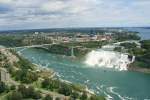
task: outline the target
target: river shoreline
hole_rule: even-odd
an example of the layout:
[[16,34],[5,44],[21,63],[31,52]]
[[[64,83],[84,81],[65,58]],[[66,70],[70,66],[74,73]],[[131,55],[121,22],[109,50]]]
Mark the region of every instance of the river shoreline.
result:
[[[146,91],[141,89],[139,83],[142,82],[141,84],[143,84],[143,88],[147,90],[148,91],[144,86],[147,86],[147,82],[146,84],[144,80],[145,78],[142,77],[148,77],[146,73],[146,75],[145,74],[132,71],[122,71],[124,72],[116,71],[118,72],[111,71],[108,73],[101,70],[101,68],[96,69],[92,68],[86,68],[78,67],[76,67],[81,65],[79,65],[75,66],[73,63],[75,62],[67,59],[71,59],[70,58],[66,56],[62,57],[64,55],[52,55],[48,53],[50,52],[45,52],[40,50],[32,49],[31,48],[31,52],[29,48],[29,52],[25,51],[21,55],[30,59],[32,61],[32,57],[36,57],[37,59],[35,62],[35,60],[32,62],[40,65],[47,65],[42,62],[46,63],[50,62],[49,63],[51,67],[49,67],[53,69],[56,71],[55,73],[57,74],[57,71],[60,75],[60,80],[61,78],[67,80],[68,80],[74,83],[74,82],[78,82],[81,84],[85,84],[85,82],[86,80],[90,80],[86,85],[96,93],[99,95],[103,94],[103,90],[105,92],[114,98],[118,98],[118,96],[113,96],[113,94],[109,93],[108,93],[107,88],[114,86],[119,88],[114,91],[117,91],[121,96],[125,95],[129,95],[131,97],[135,98],[134,94],[132,95],[128,94],[129,91],[131,91],[134,92],[134,90],[138,88],[138,89],[142,91],[139,93],[144,93],[142,92]],[[138,78],[141,80],[137,80],[137,86],[135,86],[129,82],[128,84],[128,81],[135,81],[136,83],[136,78]],[[98,89],[95,88],[96,86],[101,87],[104,83],[106,86],[106,87]],[[123,88],[128,88],[129,86],[129,90],[123,90]],[[124,84],[123,79],[126,82],[127,86],[125,85]],[[133,87],[133,91],[131,90],[130,90],[131,86]],[[120,90],[124,91],[122,94],[118,91],[122,91]],[[56,63],[59,59],[60,61],[60,63]],[[33,50],[36,54],[34,56]],[[64,60],[60,60],[61,57]],[[89,73],[93,73],[91,74],[89,76]],[[136,96],[141,96],[140,94]],[[38,55],[39,57],[38,59],[37,57]],[[40,61],[41,63],[37,63]],[[112,84],[109,82],[113,82]],[[114,100],[118,100],[120,99],[116,99]],[[145,96],[144,94],[143,99]],[[113,74],[114,76],[114,77],[112,76]],[[59,66],[61,67],[56,67]],[[79,78],[80,80],[77,79]],[[32,53],[33,55],[31,55]],[[41,52],[43,53],[40,53]],[[44,54],[45,53],[47,54]]]
[[146,68],[135,67],[134,65],[134,67],[130,65],[128,68],[128,71],[133,71],[145,73],[150,74],[150,69]]
[[[35,63],[31,63],[34,65],[35,65],[36,70],[39,71],[45,70],[50,72],[51,73],[53,74],[48,78],[56,79],[54,78],[59,77],[58,73],[56,72],[51,68],[46,67],[39,65]],[[95,92],[90,89],[86,86],[84,87],[86,87],[84,91],[85,91],[90,94],[93,95],[95,95]],[[58,79],[62,82],[63,82],[67,84],[74,84],[70,81],[59,78]],[[68,58],[68,57],[68,56],[65,56],[64,54],[64,56]],[[19,56],[22,56],[20,53]],[[69,57],[70,59],[71,58],[73,57]],[[75,59],[75,58],[74,57],[74,59]]]
[[[133,71],[145,73],[150,74],[150,69],[146,68],[142,68],[134,66],[133,67],[130,63],[129,66],[127,69],[127,71]],[[83,58],[79,58],[75,56],[74,57],[65,55],[59,55],[58,53],[58,55],[63,57],[64,58],[75,60],[80,59],[81,61],[84,57]],[[45,50],[45,51],[51,53],[49,51],[43,48],[34,48],[36,49],[40,49]]]

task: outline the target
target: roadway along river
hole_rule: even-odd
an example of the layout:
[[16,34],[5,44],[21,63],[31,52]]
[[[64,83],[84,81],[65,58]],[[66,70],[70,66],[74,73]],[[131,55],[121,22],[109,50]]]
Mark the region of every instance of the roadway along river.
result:
[[20,53],[23,56],[32,62],[42,66],[48,67],[53,69],[57,74],[60,78],[74,83],[79,83],[87,85],[88,87],[96,93],[102,95],[104,95],[110,98],[112,97],[113,99],[111,100],[139,100],[150,99],[150,74],[141,73],[137,72],[123,71],[117,71],[112,69],[102,68],[89,67],[86,65],[81,61],[77,61],[66,57],[60,56],[53,54],[51,54],[46,51],[38,49],[32,48],[28,48],[30,49],[26,49]]

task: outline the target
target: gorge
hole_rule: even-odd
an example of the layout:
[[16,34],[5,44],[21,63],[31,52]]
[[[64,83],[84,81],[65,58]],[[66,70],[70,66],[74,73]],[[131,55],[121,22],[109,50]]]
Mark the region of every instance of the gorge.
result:
[[[135,99],[139,98],[144,99],[150,98],[149,96],[149,92],[150,88],[149,87],[150,79],[149,74],[142,73],[130,71],[125,71],[126,69],[126,64],[125,64],[121,64],[120,67],[116,66],[117,70],[113,68],[108,68],[104,65],[106,64],[107,65],[111,64],[107,62],[115,63],[116,61],[119,65],[123,59],[124,61],[125,59],[124,63],[126,62],[128,63],[130,62],[127,56],[112,52],[104,51],[99,52],[95,51],[91,52],[90,55],[91,56],[93,52],[99,55],[97,56],[99,59],[98,58],[97,60],[95,55],[93,55],[95,60],[99,61],[102,57],[105,63],[101,63],[104,67],[98,68],[100,67],[94,67],[90,66],[90,61],[88,61],[88,59],[83,62],[65,57],[60,55],[52,54],[44,50],[32,48],[28,48],[21,52],[21,55],[30,60],[30,61],[39,65],[54,69],[58,78],[69,81],[74,83],[78,83],[83,84],[90,88],[91,90],[97,94],[104,95],[109,99],[118,100],[128,100]],[[109,55],[110,57],[106,59],[102,56],[99,56],[100,55],[98,54],[103,54],[104,56]],[[85,62],[87,61],[89,64],[88,66]],[[98,65],[98,62],[94,63]],[[118,56],[120,57],[116,57],[116,55]],[[113,60],[115,61],[110,61]],[[119,70],[121,69],[122,71]]]

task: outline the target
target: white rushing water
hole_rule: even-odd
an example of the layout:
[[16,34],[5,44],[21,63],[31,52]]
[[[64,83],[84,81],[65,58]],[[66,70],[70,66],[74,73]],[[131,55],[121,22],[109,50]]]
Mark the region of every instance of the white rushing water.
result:
[[85,62],[87,65],[94,67],[101,67],[114,68],[121,71],[123,70],[127,70],[128,63],[129,65],[132,61],[133,63],[133,59],[131,60],[129,59],[127,54],[122,54],[118,52],[110,51],[99,50],[97,51],[94,50],[92,51],[91,52],[87,54]]

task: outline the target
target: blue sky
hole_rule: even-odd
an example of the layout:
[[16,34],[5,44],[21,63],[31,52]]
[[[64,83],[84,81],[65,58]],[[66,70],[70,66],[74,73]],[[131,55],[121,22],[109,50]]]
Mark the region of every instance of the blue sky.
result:
[[0,30],[22,29],[43,28],[47,28],[78,27],[98,27],[125,26],[149,26],[150,24],[150,0],[0,0]]

